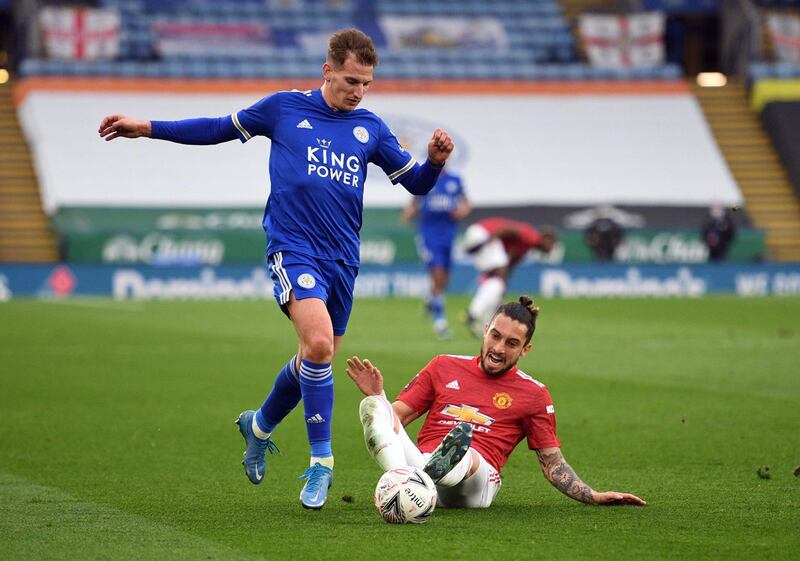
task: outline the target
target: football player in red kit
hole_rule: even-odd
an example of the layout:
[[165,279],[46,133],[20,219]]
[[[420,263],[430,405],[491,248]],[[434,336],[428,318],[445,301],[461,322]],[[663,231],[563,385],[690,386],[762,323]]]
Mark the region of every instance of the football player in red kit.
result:
[[472,224],[466,229],[462,243],[464,248],[471,257],[474,265],[480,274],[478,281],[478,287],[467,309],[466,322],[471,332],[479,338],[483,337],[485,325],[502,301],[511,272],[531,250],[537,250],[548,255],[557,242],[557,233],[551,227],[544,227],[538,230],[529,224],[500,217],[491,217]]
[[[632,494],[613,491],[598,492],[582,481],[563,457],[557,436],[554,406],[546,386],[518,369],[517,361],[529,352],[539,310],[527,296],[521,296],[518,301],[500,306],[486,328],[480,355],[476,357],[447,355],[438,355],[410,381],[393,403],[389,403],[383,391],[383,379],[379,370],[368,359],[349,358],[347,373],[367,397],[361,402],[360,412],[367,448],[384,471],[408,465],[423,468],[437,484],[438,506],[473,508],[490,506],[501,485],[500,473],[517,444],[526,438],[529,448],[536,452],[544,475],[559,491],[578,501],[590,504],[644,505],[645,501]],[[427,413],[418,435],[418,445],[413,444],[403,427]]]

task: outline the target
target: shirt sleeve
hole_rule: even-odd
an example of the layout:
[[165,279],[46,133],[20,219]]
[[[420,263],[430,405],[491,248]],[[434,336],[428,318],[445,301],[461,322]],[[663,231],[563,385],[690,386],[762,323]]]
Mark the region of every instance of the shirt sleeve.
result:
[[396,399],[410,406],[416,412],[421,414],[428,411],[434,399],[433,383],[432,376],[438,356],[429,362],[404,388]]
[[562,446],[556,434],[556,421],[553,403],[550,395],[546,388],[541,388],[541,393],[534,406],[529,416],[523,421],[524,429],[527,439],[529,449],[537,449]]
[[235,128],[228,117],[220,117],[216,118],[199,118],[174,121],[151,121],[151,138],[158,139],[189,145],[211,145],[232,140],[236,138]]
[[234,113],[230,117],[237,131],[237,135],[241,142],[246,142],[254,136],[264,136],[271,138],[280,115],[281,109],[281,98],[279,94],[274,94],[264,98],[247,108]]
[[381,119],[380,124],[378,145],[370,160],[381,168],[393,184],[400,182],[402,177],[414,168],[416,163],[415,158],[402,147],[394,134],[385,123]]

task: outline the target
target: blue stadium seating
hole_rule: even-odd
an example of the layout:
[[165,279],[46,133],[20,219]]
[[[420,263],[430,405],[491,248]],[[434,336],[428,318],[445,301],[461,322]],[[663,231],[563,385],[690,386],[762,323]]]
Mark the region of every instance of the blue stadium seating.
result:
[[800,78],[800,64],[796,63],[782,62],[771,63],[763,62],[750,63],[749,72],[750,81],[756,81],[762,79],[793,79]]
[[[426,0],[296,0],[292,2],[268,2],[257,0],[99,0],[101,6],[119,10],[121,17],[121,42],[118,60],[111,62],[74,62],[26,59],[20,65],[21,75],[128,76],[183,78],[317,78],[320,73],[320,53],[304,51],[298,44],[300,33],[322,34],[357,23],[363,28],[374,28],[381,59],[378,76],[389,78],[572,80],[613,79],[671,79],[681,77],[680,67],[669,65],[649,69],[609,71],[578,63],[573,33],[558,0],[440,0],[433,2]],[[455,13],[468,18],[492,17],[502,25],[509,42],[507,50],[492,47],[391,49],[379,29],[381,16],[449,16]],[[248,51],[234,48],[229,51],[209,52],[196,56],[160,53],[153,25],[160,22],[210,24],[242,24],[261,23],[271,31],[272,45],[256,44]]]

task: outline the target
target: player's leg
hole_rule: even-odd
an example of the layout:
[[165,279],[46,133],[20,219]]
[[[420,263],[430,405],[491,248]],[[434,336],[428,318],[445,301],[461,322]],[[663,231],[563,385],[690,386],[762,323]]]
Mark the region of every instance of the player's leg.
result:
[[466,422],[462,422],[457,425],[445,436],[440,444],[427,458],[423,470],[430,476],[434,483],[446,485],[454,485],[460,482],[467,474],[470,468],[469,452],[473,433],[472,425]]
[[[311,468],[318,465],[309,481],[324,481],[322,495],[326,496],[331,479],[333,460],[330,442],[330,422],[333,400],[333,382],[330,366],[334,350],[333,328],[325,304],[329,287],[317,265],[303,256],[278,251],[269,257],[269,269],[275,285],[275,297],[284,312],[294,323],[300,343],[298,355],[289,360],[279,374],[271,392],[257,412],[245,411],[237,421],[247,445],[244,463],[248,478],[254,483],[260,483],[266,467],[265,452],[275,449],[270,439],[271,433],[280,422],[298,403],[305,393],[304,405],[317,409],[316,415],[308,415],[309,436],[312,450]],[[324,501],[322,496],[321,503],[311,508],[319,508]]]
[[434,298],[434,280],[431,271],[433,264],[433,254],[428,246],[426,238],[421,233],[415,237],[417,252],[420,259],[428,271],[430,279],[430,288],[424,300],[425,313],[434,316],[433,302]]
[[263,479],[266,468],[266,461],[265,452],[275,453],[279,451],[277,447],[271,438],[273,432],[279,424],[298,403],[301,397],[301,393],[298,375],[298,364],[297,355],[293,355],[278,373],[271,391],[259,409],[255,411],[248,410],[241,413],[236,421],[245,440],[247,447],[243,461],[245,472],[252,483],[259,484]]
[[333,458],[331,432],[334,393],[333,388],[333,377],[331,365],[334,352],[334,340],[333,327],[325,302],[317,298],[305,298],[298,301],[293,294],[289,306],[291,317],[300,340],[301,358],[298,378],[302,396],[311,457],[309,469],[300,476],[307,481],[301,493],[301,502],[304,507],[317,509],[322,507],[326,501],[328,489],[332,482]]
[[365,443],[369,452],[384,472],[392,469],[409,465],[417,467],[423,467],[425,461],[422,455],[410,439],[394,413],[391,404],[384,395],[367,397],[362,400],[359,406],[359,417],[363,427]]
[[[257,411],[248,410],[241,413],[236,421],[246,444],[243,462],[245,473],[252,483],[259,484],[263,479],[266,469],[266,452],[274,453],[278,450],[271,438],[273,431],[291,410],[295,408],[301,398],[301,391],[299,381],[299,362],[296,354],[290,358],[277,375],[272,390]],[[288,314],[286,306],[291,295],[292,287],[284,262],[284,256],[282,251],[269,256],[268,262],[270,274],[274,283],[274,296],[284,312]]]
[[299,378],[299,366],[298,355],[293,355],[278,373],[272,389],[260,408],[255,412],[253,430],[255,434],[261,438],[268,438],[279,424],[298,403],[301,397]]
[[[444,484],[454,482],[443,479],[437,486],[438,501],[437,506],[448,508],[488,508],[497,494],[502,484],[499,473],[474,449],[470,449],[469,459],[470,467],[461,480],[451,485]],[[453,475],[456,475],[456,470],[452,470]]]
[[432,290],[434,306],[434,328],[440,338],[445,339],[452,338],[452,334],[449,329],[449,325],[446,317],[445,300],[445,295],[450,279],[450,270],[452,262],[452,239],[438,243],[433,251],[433,259],[430,267],[430,271],[432,282]]
[[[315,263],[316,267],[312,273],[301,274],[297,279],[297,284],[290,307],[291,316],[300,340],[302,360],[299,375],[311,453],[310,468],[300,477],[307,480],[300,495],[303,507],[317,509],[324,505],[332,479],[334,463],[331,438],[331,429],[334,395],[331,362],[346,330],[352,308],[357,267],[336,261],[327,261],[323,263]],[[323,289],[327,299],[323,302],[313,296]]]
[[364,397],[359,408],[359,414],[364,431],[365,442],[368,450],[384,472],[398,467],[411,466],[421,468],[441,487],[451,487],[459,485],[474,474],[479,466],[479,454],[470,448],[473,427],[467,423],[461,423],[447,434],[438,448],[429,454],[422,454],[409,437],[385,396],[381,395]]
[[502,299],[505,292],[506,284],[503,277],[498,275],[492,275],[481,278],[478,288],[469,305],[468,314],[471,320],[473,332],[478,336],[482,338],[484,325],[488,322],[498,306],[502,303]]
[[501,303],[506,286],[505,279],[506,269],[509,263],[508,256],[501,241],[497,239],[491,239],[472,253],[473,265],[481,273],[478,288],[468,308],[467,319],[470,328],[476,336],[482,337],[484,325],[488,322],[492,314]]
[[446,316],[445,303],[445,290],[449,280],[449,270],[443,265],[437,264],[430,269],[430,273],[432,285],[431,296],[429,307],[433,315],[434,323],[434,329],[439,337],[444,339],[448,339],[452,337]]

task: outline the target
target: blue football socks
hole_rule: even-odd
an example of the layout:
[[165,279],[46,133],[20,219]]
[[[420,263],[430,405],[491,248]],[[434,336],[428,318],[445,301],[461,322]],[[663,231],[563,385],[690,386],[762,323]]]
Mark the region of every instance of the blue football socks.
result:
[[332,456],[331,437],[331,425],[334,397],[333,375],[330,363],[320,364],[303,359],[301,365],[299,376],[299,383],[301,388],[307,427],[307,432],[311,450],[311,457],[327,457]]
[[296,368],[296,356],[293,356],[284,366],[278,374],[271,392],[255,415],[256,424],[264,433],[272,433],[276,427],[297,405],[301,398],[301,389]]
[[437,321],[445,319],[445,314],[444,295],[437,295],[431,297],[429,301],[428,306],[433,316],[435,321]]

